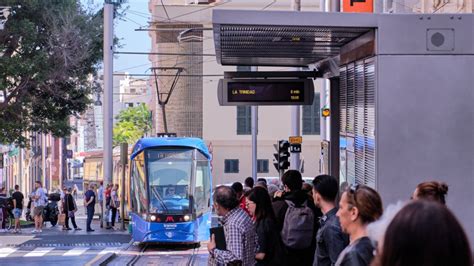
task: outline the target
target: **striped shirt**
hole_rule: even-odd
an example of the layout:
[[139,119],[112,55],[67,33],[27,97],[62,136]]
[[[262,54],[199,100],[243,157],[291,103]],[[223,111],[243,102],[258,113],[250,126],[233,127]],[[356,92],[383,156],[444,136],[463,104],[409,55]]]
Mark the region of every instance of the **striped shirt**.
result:
[[255,226],[248,214],[240,208],[238,207],[233,209],[223,217],[221,222],[223,224],[227,250],[221,250],[215,249],[209,257],[208,265],[212,266],[217,265],[226,265],[232,262],[240,261],[242,266],[251,266],[255,265],[255,256],[257,239]]

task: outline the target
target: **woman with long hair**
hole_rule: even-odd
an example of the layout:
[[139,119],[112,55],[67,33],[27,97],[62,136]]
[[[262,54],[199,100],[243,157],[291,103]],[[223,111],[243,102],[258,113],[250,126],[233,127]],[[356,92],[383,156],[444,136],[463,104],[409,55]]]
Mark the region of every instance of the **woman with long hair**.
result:
[[473,264],[471,253],[471,249],[466,235],[461,225],[448,208],[441,204],[424,200],[416,200],[408,204],[399,211],[389,225],[385,234],[383,244],[372,265],[377,266],[443,266],[447,265],[466,266],[472,266]]
[[249,212],[254,219],[256,226],[256,230],[258,237],[258,249],[255,257],[256,261],[256,265],[280,265],[280,263],[275,260],[275,254],[279,251],[278,246],[279,240],[277,231],[275,227],[275,217],[270,197],[267,190],[259,185],[250,190],[247,196],[246,201],[247,208]]
[[380,195],[373,189],[364,185],[351,185],[342,195],[339,205],[339,209],[336,215],[339,219],[342,230],[350,236],[350,244],[340,254],[336,262],[336,266],[369,266],[373,258],[374,246],[368,236],[367,229],[368,224],[379,219],[383,212],[382,201]]

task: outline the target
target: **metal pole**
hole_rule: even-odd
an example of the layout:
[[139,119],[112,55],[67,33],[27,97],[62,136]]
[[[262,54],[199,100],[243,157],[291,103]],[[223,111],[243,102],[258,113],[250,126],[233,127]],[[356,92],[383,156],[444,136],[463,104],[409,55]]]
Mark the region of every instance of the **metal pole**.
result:
[[[103,156],[104,159],[103,170],[104,175],[103,182],[104,189],[110,183],[112,182],[112,172],[113,168],[112,161],[113,152],[112,141],[113,113],[113,103],[112,105],[113,97],[113,23],[114,5],[106,1],[104,4],[104,48],[103,46],[104,54],[104,107],[104,120],[103,118],[104,128],[103,141],[104,145]],[[101,211],[102,224],[105,228],[106,225],[104,219],[103,220],[104,215],[103,211],[106,207],[106,199],[103,202],[103,207]]]
[[[301,134],[301,106],[297,105],[298,106],[292,106],[291,109],[291,135],[294,136],[300,136]],[[301,165],[300,157],[300,153],[291,153],[290,160],[290,169],[299,170],[300,170],[300,163]],[[301,0],[293,0],[292,5],[292,10],[295,11],[301,11]],[[299,71],[300,69],[301,68],[297,68],[294,70]]]
[[252,176],[256,184],[257,178],[257,164],[258,160],[257,153],[257,145],[258,125],[258,106],[251,106],[251,123],[252,143]]
[[125,231],[125,226],[124,207],[125,199],[124,201],[125,195],[125,182],[126,168],[128,161],[128,144],[126,143],[122,143],[121,146],[121,157],[122,171],[121,182],[120,209],[120,213],[122,222],[121,225],[121,229]]
[[161,105],[162,109],[162,115],[163,119],[164,131],[166,133],[168,133],[168,129],[166,117],[165,105],[164,103]]
[[[251,106],[251,122],[252,144],[252,176],[254,180],[254,184],[257,180],[258,168],[257,170],[258,166],[257,145],[258,125],[258,106]],[[251,71],[257,71],[257,67],[251,67]]]
[[17,184],[24,189],[26,188],[22,186],[24,185],[22,181],[24,177],[23,176],[23,158],[22,149],[23,148],[19,147],[19,150],[18,159],[19,157],[18,164],[19,169],[18,173],[17,180],[14,181],[14,184],[11,184],[12,187],[11,188],[13,188],[13,186]]
[[41,180],[42,184],[45,184],[46,178],[46,158],[47,154],[46,139],[47,135],[45,134],[41,134],[42,150],[42,162],[41,160],[42,166],[42,175]]

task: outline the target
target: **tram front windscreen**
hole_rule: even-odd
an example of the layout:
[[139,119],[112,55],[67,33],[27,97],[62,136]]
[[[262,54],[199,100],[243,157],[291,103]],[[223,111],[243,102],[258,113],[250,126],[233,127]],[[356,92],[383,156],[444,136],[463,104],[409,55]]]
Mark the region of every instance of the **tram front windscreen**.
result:
[[180,214],[186,214],[190,212],[189,196],[190,192],[190,183],[193,164],[193,150],[189,149],[178,149],[174,150],[149,150],[147,158],[147,167],[150,201],[150,212],[155,213]]

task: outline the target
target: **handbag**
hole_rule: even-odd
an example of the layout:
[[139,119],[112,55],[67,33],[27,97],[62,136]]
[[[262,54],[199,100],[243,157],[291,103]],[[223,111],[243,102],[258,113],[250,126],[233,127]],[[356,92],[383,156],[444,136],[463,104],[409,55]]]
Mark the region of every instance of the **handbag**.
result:
[[58,223],[59,225],[63,225],[64,226],[65,224],[66,214],[62,213],[60,215],[59,213],[58,219]]

